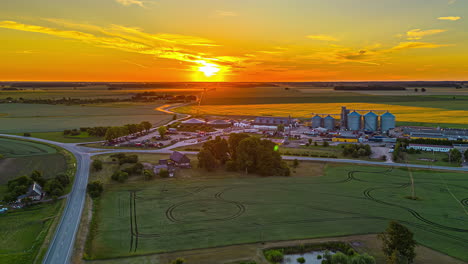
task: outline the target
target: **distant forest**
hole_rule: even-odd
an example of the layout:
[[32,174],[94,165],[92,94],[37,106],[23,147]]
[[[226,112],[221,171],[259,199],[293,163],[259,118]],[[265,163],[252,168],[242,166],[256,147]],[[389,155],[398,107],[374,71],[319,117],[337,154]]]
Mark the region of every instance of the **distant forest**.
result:
[[397,91],[401,90],[403,91],[407,89],[405,87],[389,86],[337,86],[333,89],[336,90],[343,90],[350,91],[348,90],[355,91],[367,91],[369,90],[374,91],[378,90],[391,91]]

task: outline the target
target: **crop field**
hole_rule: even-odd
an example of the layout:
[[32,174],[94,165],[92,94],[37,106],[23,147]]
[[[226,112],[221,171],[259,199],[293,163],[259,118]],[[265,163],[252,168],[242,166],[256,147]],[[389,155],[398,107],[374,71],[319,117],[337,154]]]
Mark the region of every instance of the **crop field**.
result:
[[185,170],[172,179],[155,179],[151,183],[134,179],[124,184],[107,183],[94,217],[97,227],[88,256],[93,259],[107,259],[128,256],[267,241],[285,240],[376,233],[382,232],[390,220],[398,220],[413,231],[418,242],[424,245],[460,259],[467,261],[468,231],[468,174],[413,170],[417,200],[405,199],[410,193],[409,177],[407,170],[375,167],[323,164],[301,162],[293,177],[259,177],[222,171],[207,173],[197,169]]
[[341,110],[341,106],[345,106],[350,109],[363,109],[386,110],[390,111],[397,116],[397,121],[410,122],[444,123],[463,124],[468,125],[468,110],[447,110],[439,108],[422,107],[404,106],[385,104],[357,103],[311,103],[309,104],[305,103],[303,104],[263,104],[241,105],[216,105],[186,106],[177,108],[176,111],[182,113],[194,114],[198,113],[204,115],[222,115],[245,116],[280,116],[307,117],[311,117],[311,113],[324,113],[339,114]]
[[38,143],[17,140],[5,138],[0,138],[0,153],[6,157],[0,160],[0,184],[4,184],[9,180],[24,175],[29,175],[32,171],[37,170],[43,173],[45,177],[52,177],[59,173],[66,171],[67,166],[65,157],[54,148],[50,146]]
[[45,204],[35,205],[28,208],[10,212],[8,214],[0,216],[0,263],[9,263],[14,264],[33,263],[46,236],[52,223],[59,213],[63,201],[50,204]]
[[131,123],[139,123],[143,121],[149,121],[156,124],[163,124],[168,121],[173,117],[155,110],[158,105],[150,104],[152,105],[127,105],[125,108],[118,104],[117,107],[95,106],[76,106],[56,105],[34,104],[0,104],[0,113],[8,114],[0,117],[0,133],[46,132],[61,131],[69,129],[84,127],[105,126],[118,126]]

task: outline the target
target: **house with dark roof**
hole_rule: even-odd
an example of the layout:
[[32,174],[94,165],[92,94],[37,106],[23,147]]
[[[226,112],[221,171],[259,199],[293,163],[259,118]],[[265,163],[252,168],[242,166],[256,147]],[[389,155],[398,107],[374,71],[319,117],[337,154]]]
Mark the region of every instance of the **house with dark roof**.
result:
[[186,155],[179,152],[177,151],[175,151],[171,154],[170,159],[175,166],[183,168],[189,168],[191,167],[190,160]]
[[29,198],[34,201],[38,201],[42,199],[45,195],[45,192],[43,191],[41,186],[35,182],[34,181],[32,185],[31,185],[26,193],[17,197],[17,202],[22,202],[23,199],[28,198]]

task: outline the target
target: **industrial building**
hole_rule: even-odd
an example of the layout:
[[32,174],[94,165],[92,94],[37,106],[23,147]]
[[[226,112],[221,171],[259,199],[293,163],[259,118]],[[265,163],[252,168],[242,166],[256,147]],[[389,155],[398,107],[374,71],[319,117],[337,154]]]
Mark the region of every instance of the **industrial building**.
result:
[[[311,120],[311,124],[312,128],[317,128],[322,127],[331,130],[336,129],[337,120],[332,116],[339,116],[340,118],[339,125],[342,130],[374,132],[378,131],[386,132],[396,127],[396,119],[394,115],[387,111],[383,110],[355,110],[347,109],[344,105],[341,110],[341,114],[314,114]],[[381,115],[377,114],[381,112]]]
[[416,144],[410,144],[408,148],[411,149],[426,151],[441,152],[445,152],[445,153],[449,152],[454,148],[453,146],[435,145]]

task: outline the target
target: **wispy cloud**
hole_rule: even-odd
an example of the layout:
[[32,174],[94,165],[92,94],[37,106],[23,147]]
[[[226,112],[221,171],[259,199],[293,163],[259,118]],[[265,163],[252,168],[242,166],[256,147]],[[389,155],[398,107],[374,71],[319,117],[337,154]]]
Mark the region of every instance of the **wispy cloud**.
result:
[[456,21],[461,19],[461,17],[457,16],[448,16],[444,17],[438,17],[438,20],[443,20]]
[[406,34],[407,39],[410,40],[419,40],[423,38],[424,37],[441,33],[445,32],[448,30],[438,29],[424,30],[418,29],[415,29],[408,31]]
[[452,46],[453,45],[445,44],[439,44],[424,42],[402,42],[388,50],[386,51],[397,51],[409,49],[428,48],[436,48]]
[[318,34],[320,35],[308,35],[307,38],[315,40],[326,41],[338,41],[340,40],[334,37],[329,35]]
[[115,0],[116,2],[125,6],[136,5],[141,7],[145,7],[143,3],[143,1],[139,0]]
[[232,11],[216,10],[216,12],[215,12],[217,16],[226,17],[234,17],[238,16],[238,13]]
[[458,1],[456,0],[448,0],[448,5],[452,5],[456,3]]
[[[204,65],[208,63],[218,65],[222,65],[227,70],[237,67],[242,58],[229,56],[211,56],[205,53],[198,52],[190,48],[194,46],[217,46],[212,40],[197,37],[174,34],[152,34],[144,32],[138,28],[133,28],[116,25],[107,28],[91,25],[86,25],[60,20],[56,20],[55,22],[66,27],[73,27],[74,30],[65,30],[37,25],[25,24],[13,21],[0,21],[0,28],[4,28],[28,32],[40,33],[68,39],[78,40],[95,46],[120,50],[122,51],[143,54],[152,55],[158,58],[162,58],[176,60],[189,63],[195,67],[198,65]],[[80,31],[87,28],[87,32]],[[81,29],[76,31],[75,27]],[[52,19],[48,22],[54,22]]]

